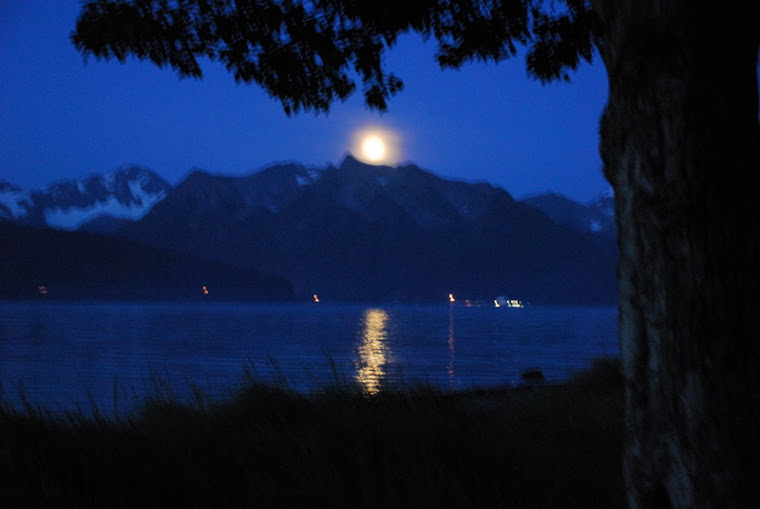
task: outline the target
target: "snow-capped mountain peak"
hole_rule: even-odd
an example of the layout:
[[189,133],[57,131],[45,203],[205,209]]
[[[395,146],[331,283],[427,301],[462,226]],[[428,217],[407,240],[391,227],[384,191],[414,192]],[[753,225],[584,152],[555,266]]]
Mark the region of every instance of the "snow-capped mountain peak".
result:
[[138,220],[171,191],[171,186],[160,177],[147,168],[135,165],[125,165],[116,170],[99,175],[92,175],[75,179],[56,182],[41,190],[25,192],[9,184],[0,185],[0,217],[40,226],[44,225],[64,229],[76,229],[83,224],[105,214],[119,219]]

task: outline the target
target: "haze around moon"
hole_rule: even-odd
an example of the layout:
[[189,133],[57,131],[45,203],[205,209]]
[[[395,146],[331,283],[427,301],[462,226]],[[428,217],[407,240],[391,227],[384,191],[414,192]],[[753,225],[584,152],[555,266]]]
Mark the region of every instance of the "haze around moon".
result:
[[358,159],[365,163],[379,165],[392,165],[398,163],[400,159],[400,138],[397,133],[388,129],[374,128],[364,128],[355,133],[351,149],[351,153]]

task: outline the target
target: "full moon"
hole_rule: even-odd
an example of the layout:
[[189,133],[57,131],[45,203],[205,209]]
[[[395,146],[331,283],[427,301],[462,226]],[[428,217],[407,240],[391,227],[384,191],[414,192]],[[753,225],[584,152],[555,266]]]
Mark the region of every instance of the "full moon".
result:
[[386,143],[382,138],[376,135],[368,135],[362,140],[361,148],[363,157],[374,162],[382,161],[386,154]]
[[395,131],[386,127],[372,126],[365,126],[353,132],[350,152],[357,158],[365,163],[373,165],[388,165],[397,164],[401,156],[400,139],[399,134]]

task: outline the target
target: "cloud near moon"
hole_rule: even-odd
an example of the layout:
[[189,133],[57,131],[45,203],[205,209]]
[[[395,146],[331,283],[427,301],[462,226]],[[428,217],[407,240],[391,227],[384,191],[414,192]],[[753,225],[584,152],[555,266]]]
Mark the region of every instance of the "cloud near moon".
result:
[[358,131],[354,134],[351,149],[351,153],[358,159],[365,163],[379,165],[388,165],[398,163],[400,158],[399,139],[398,134],[388,129],[374,128],[365,128]]

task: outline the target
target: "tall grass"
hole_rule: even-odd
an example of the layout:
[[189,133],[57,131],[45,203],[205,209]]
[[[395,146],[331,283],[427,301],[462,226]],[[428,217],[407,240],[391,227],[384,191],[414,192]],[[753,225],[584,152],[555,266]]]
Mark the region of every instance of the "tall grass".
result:
[[0,404],[0,498],[4,507],[254,507],[401,508],[624,507],[620,458],[622,438],[622,384],[617,364],[607,359],[566,384],[450,394],[431,387],[392,387],[371,396],[343,378],[332,387],[299,396],[284,384],[260,384],[251,371],[225,400],[212,401],[199,392],[190,403],[180,403],[163,391],[141,402],[131,414],[116,417],[78,412],[55,416],[28,404],[20,408]]

